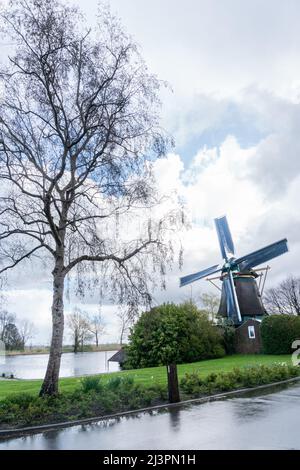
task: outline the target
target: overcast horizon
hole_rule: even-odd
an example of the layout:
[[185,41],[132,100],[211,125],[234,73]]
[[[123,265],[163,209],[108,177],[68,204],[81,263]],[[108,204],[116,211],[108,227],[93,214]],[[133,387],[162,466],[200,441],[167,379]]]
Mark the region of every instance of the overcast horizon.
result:
[[[155,170],[159,185],[167,192],[177,191],[192,216],[192,227],[182,234],[184,249],[184,263],[181,273],[175,264],[167,279],[167,290],[154,293],[155,302],[171,301],[178,302],[190,295],[190,287],[179,289],[179,276],[193,272],[220,262],[221,258],[213,218],[227,214],[237,254],[239,256],[286,237],[289,243],[290,252],[269,262],[271,268],[266,287],[274,286],[288,275],[300,276],[300,269],[297,262],[300,254],[299,230],[300,226],[299,202],[300,166],[298,134],[300,129],[300,32],[298,21],[300,14],[300,3],[295,0],[280,1],[236,0],[201,0],[171,1],[111,0],[110,5],[139,46],[150,71],[169,83],[172,89],[166,88],[162,95],[162,126],[175,138],[175,146],[170,153],[156,163]],[[35,324],[38,334],[34,339],[33,344],[49,343],[51,330],[51,274],[46,270],[35,273],[28,266],[14,275],[6,292],[8,310],[16,313],[19,318],[28,318]],[[107,333],[101,342],[114,342],[117,338],[117,306],[103,305],[101,309],[106,322]],[[91,24],[94,20],[97,9],[97,0],[74,0],[82,9]],[[209,290],[204,280],[193,284],[193,295]],[[84,306],[90,312],[98,311],[99,306],[88,298]],[[2,59],[10,52],[10,45],[2,43]],[[73,307],[66,301],[66,314]]]

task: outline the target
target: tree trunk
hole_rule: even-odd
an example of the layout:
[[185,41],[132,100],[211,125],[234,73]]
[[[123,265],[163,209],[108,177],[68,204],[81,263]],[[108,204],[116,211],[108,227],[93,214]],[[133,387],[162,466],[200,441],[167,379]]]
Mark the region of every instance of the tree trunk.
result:
[[96,331],[95,336],[96,342],[96,346],[98,349],[99,343],[98,336],[98,332]]
[[52,315],[52,335],[49,358],[46,373],[40,392],[40,396],[49,395],[58,395],[58,386],[59,374],[62,350],[64,325],[64,307],[63,303],[64,287],[64,275],[62,266],[57,261],[53,274],[53,292]]
[[124,345],[123,344],[124,329],[124,328],[123,324],[122,327],[120,337],[120,346]]
[[76,354],[78,352],[79,346],[79,342],[78,335],[77,331],[75,331],[74,338],[74,347],[73,352]]

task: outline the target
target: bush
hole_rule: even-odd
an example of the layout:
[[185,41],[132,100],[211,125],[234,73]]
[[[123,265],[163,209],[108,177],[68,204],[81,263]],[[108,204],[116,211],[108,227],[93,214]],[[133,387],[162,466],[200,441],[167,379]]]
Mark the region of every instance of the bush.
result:
[[223,344],[226,354],[230,355],[235,353],[235,327],[228,324],[224,324],[219,326],[220,331],[222,336]]
[[127,357],[123,367],[127,369],[134,368],[151,367],[173,363],[186,363],[198,361],[204,359],[222,357],[225,353],[221,334],[218,328],[216,328],[208,318],[206,313],[199,311],[197,307],[189,301],[181,305],[165,304],[154,308],[147,312],[143,313],[131,331],[129,340],[129,344],[126,348],[126,353]]
[[24,408],[28,408],[28,407],[32,402],[34,399],[34,398],[31,394],[25,393],[18,393],[20,394],[15,394],[9,397],[5,398],[4,403],[9,404],[20,406]]
[[107,384],[107,388],[110,390],[117,390],[120,386],[122,381],[121,377],[117,376],[115,377],[110,378]]
[[180,385],[184,392],[185,392],[192,395],[196,393],[200,392],[201,388],[203,384],[203,379],[201,379],[199,375],[195,372],[191,372],[193,373],[186,373],[184,377],[180,380]]
[[80,419],[95,416],[101,416],[112,413],[122,412],[130,410],[142,408],[154,404],[160,403],[166,399],[166,387],[154,384],[146,388],[140,384],[134,383],[133,377],[117,377],[113,378],[106,383],[101,383],[97,377],[86,377],[80,382],[80,387],[73,392],[66,392],[56,397],[39,397],[26,394],[14,395],[0,402],[0,426],[4,427],[33,425]]
[[[66,392],[56,397],[41,397],[30,395],[25,393],[11,396],[0,402],[0,426],[5,428],[58,422],[79,419],[94,416],[99,416],[141,408],[164,402],[167,398],[167,387],[157,384],[153,384],[147,388],[139,383],[135,383],[132,377],[114,377],[106,383],[94,382],[95,377],[87,377],[82,380],[79,388],[72,392]],[[236,368],[227,373],[213,373],[201,378],[198,371],[185,374],[180,383],[182,391],[191,396],[199,396],[275,382],[300,375],[300,368],[295,366],[282,364],[276,364],[272,366],[264,365],[246,368]]]
[[235,368],[231,371],[227,373],[209,374],[206,378],[201,378],[197,372],[189,373],[185,374],[180,383],[182,390],[189,395],[198,396],[238,389],[239,388],[251,387],[280,381],[300,375],[300,371],[299,367],[285,364],[273,364],[275,365],[269,366],[262,365],[246,368]]
[[102,390],[103,389],[103,385],[100,380],[100,377],[98,377],[88,376],[81,379],[80,384],[81,382],[81,388],[84,393],[87,393],[91,391],[96,391],[98,392]]
[[261,333],[263,348],[263,352],[266,354],[289,354],[293,351],[292,346],[293,341],[300,338],[300,317],[289,315],[271,315],[264,318],[261,325]]

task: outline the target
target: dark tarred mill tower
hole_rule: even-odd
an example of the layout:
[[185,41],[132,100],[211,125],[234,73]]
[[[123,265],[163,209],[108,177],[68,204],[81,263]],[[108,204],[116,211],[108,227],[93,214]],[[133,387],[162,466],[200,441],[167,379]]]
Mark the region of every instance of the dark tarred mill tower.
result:
[[235,250],[226,216],[215,219],[215,223],[218,236],[221,253],[223,260],[222,264],[212,266],[199,272],[189,275],[180,278],[180,287],[184,286],[216,273],[220,273],[220,278],[222,282],[222,290],[219,314],[230,319],[237,326],[247,319],[252,318],[259,319],[266,313],[261,298],[258,286],[256,280],[258,276],[254,268],[288,251],[287,239],[283,239],[256,251],[239,258],[234,258]]

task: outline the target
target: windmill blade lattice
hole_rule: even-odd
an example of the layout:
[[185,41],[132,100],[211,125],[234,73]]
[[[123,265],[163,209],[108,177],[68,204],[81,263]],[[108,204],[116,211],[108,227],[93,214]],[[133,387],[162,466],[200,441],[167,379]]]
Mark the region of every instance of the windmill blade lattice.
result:
[[214,265],[214,266],[193,274],[185,276],[180,278],[180,287],[187,285],[195,281],[206,277],[213,274],[221,271],[222,267],[219,266],[221,265]]
[[234,246],[231,234],[227,220],[226,216],[224,216],[219,218],[215,219],[215,223],[219,241],[221,252],[223,259],[227,260],[228,258],[229,253],[232,257],[234,254]]
[[241,316],[238,302],[234,285],[233,277],[231,272],[230,271],[226,277],[225,277],[223,281],[224,287],[226,294],[226,298],[227,310],[229,318],[233,320],[234,323],[239,323],[241,320]]
[[248,269],[253,268],[285,253],[288,251],[287,240],[288,239],[284,239],[279,241],[265,247],[235,260],[235,263],[239,265],[241,269]]

